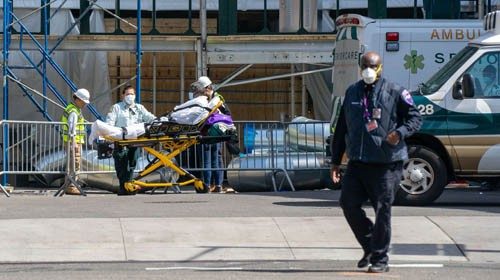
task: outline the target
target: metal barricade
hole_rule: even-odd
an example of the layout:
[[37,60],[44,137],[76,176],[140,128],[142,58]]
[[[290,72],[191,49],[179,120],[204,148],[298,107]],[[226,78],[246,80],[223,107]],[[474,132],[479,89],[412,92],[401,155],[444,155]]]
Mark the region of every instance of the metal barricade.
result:
[[326,140],[330,133],[330,126],[328,122],[313,121],[304,118],[294,122],[278,122],[264,121],[260,122],[248,121],[239,121],[235,122],[239,136],[238,146],[241,152],[236,155],[231,155],[225,145],[222,145],[223,168],[214,169],[201,166],[200,162],[204,162],[203,156],[200,152],[201,147],[195,147],[186,154],[191,153],[191,162],[181,161],[181,165],[194,172],[223,170],[226,174],[228,184],[238,191],[280,191],[287,188],[291,190],[313,189],[331,187],[329,163],[327,163]]
[[[61,138],[59,134],[61,130],[61,123],[28,121],[9,121],[3,120],[1,123],[2,129],[1,138],[6,140],[3,147],[1,176],[5,178],[6,175],[27,175],[44,174],[47,176],[64,176],[64,168],[59,159],[58,155],[65,153]],[[43,164],[44,170],[39,169]],[[37,156],[40,160],[36,160]]]
[[[220,143],[221,146],[222,168],[214,168],[203,164],[209,160],[204,158],[203,148],[203,144],[199,144],[192,147],[179,160],[179,165],[200,177],[203,171],[210,172],[224,171],[228,177],[239,172],[249,172],[261,176],[266,176],[268,171],[270,175],[270,183],[260,190],[269,191],[268,185],[272,185],[272,190],[277,191],[281,190],[285,182],[291,190],[295,190],[293,183],[289,176],[287,171],[283,166],[279,166],[275,160],[277,144],[283,141],[282,135],[276,136],[277,143],[274,139],[268,140],[266,133],[275,134],[283,124],[277,122],[235,122],[238,133],[238,147],[241,152],[235,155],[230,153],[224,143]],[[252,157],[250,162],[245,160]],[[243,166],[239,163],[244,161]]]
[[[325,140],[329,135],[329,124],[325,122],[313,122],[309,120],[301,122],[264,122],[242,121],[235,122],[238,133],[238,155],[230,154],[224,143],[220,143],[223,163],[221,168],[214,168],[203,165],[205,159],[202,150],[202,144],[194,145],[176,157],[176,164],[202,179],[202,171],[223,171],[229,184],[237,191],[273,191],[322,188],[329,183],[329,167],[325,161],[327,157]],[[7,133],[8,145],[3,148],[1,175],[26,175],[33,176],[42,184],[49,186],[60,186],[62,181],[68,174],[66,169],[67,163],[68,146],[62,140],[60,132],[64,124],[60,122],[26,121],[10,121],[1,121],[2,130],[1,134]],[[116,192],[119,184],[115,174],[113,158],[98,159],[97,144],[87,142],[83,145],[80,168],[74,175],[79,177],[87,186]],[[155,180],[173,182],[177,180],[174,173],[167,170],[160,170],[157,174],[153,174],[149,181]],[[136,170],[137,172],[143,169],[149,162],[147,154],[141,151]],[[86,131],[90,134],[90,124],[86,124]]]
[[[303,120],[295,122],[237,122],[239,132],[241,137],[240,148],[244,152],[236,158],[232,158],[228,166],[227,176],[229,184],[237,186],[234,190],[241,191],[266,191],[271,183],[275,191],[279,191],[286,187],[292,190],[317,189],[329,186],[329,166],[326,162],[326,139],[329,135],[330,128],[328,122],[307,121]],[[275,181],[280,181],[277,187]]]

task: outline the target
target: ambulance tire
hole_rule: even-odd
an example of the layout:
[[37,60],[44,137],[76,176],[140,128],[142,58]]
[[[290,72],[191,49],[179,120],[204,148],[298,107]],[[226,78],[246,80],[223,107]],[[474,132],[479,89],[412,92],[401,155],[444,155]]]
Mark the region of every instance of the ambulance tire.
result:
[[[418,145],[408,147],[409,159],[404,165],[403,176],[400,186],[396,191],[395,199],[395,203],[401,205],[421,206],[430,204],[442,194],[447,183],[447,169],[445,164],[438,154],[426,147]],[[427,183],[422,185],[422,182]]]

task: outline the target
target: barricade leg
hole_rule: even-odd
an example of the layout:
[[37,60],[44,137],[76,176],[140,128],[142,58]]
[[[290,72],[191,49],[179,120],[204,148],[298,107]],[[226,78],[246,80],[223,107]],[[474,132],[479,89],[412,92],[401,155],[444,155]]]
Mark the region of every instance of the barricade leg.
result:
[[[161,170],[160,173],[160,177],[162,182],[168,182],[172,185],[170,186],[165,186],[163,192],[165,194],[167,194],[169,188],[172,188],[172,191],[175,193],[181,193],[181,191],[179,186],[177,183],[177,179],[173,173],[175,172],[168,170]],[[152,188],[151,193],[151,195],[155,193],[157,188]],[[170,178],[166,173],[166,172],[170,172]]]
[[54,195],[55,197],[59,196],[63,196],[65,193],[66,188],[72,185],[76,187],[79,191],[81,196],[86,196],[86,194],[78,181],[73,178],[75,177],[74,175],[66,174],[65,177],[65,181],[64,183],[58,190]]
[[[181,193],[181,191],[176,179],[172,178],[171,182],[173,183],[172,188],[173,192],[177,194]],[[165,194],[167,191],[167,187],[165,190]]]
[[7,190],[3,187],[4,186],[0,184],[0,188],[3,193],[8,197],[10,197],[10,195]]
[[[287,181],[290,186],[290,190],[295,192],[295,188],[288,174],[287,170],[283,169],[275,169],[273,171],[271,179],[272,179],[273,189],[275,192],[280,191],[282,190],[283,184],[285,180]],[[282,178],[278,188],[276,186],[276,176],[278,172],[283,172],[284,176],[284,178]]]
[[54,195],[55,197],[64,195],[67,188],[72,186],[76,187],[81,195],[86,196],[86,194],[83,190],[80,183],[78,181],[77,176],[77,172],[80,168],[81,152],[81,147],[75,144],[73,139],[73,143],[68,142],[67,155],[67,165],[65,177],[65,180],[63,184],[57,191]]
[[171,181],[169,182],[173,184],[172,185],[171,187],[165,187],[164,192],[166,194],[169,188],[172,188],[172,191],[177,194],[182,192],[181,191],[179,185],[177,184],[177,180],[174,174],[174,172],[173,170],[169,171],[170,173],[170,179],[168,180],[167,178],[167,174],[165,174],[166,170],[164,170],[161,174],[162,181]]

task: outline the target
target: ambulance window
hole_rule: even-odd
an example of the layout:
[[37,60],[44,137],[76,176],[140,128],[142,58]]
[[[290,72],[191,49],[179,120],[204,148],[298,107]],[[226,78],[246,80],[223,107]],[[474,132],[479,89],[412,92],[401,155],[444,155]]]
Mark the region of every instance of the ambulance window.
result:
[[499,77],[500,61],[500,52],[489,52],[480,57],[465,73],[469,73],[473,78],[475,82],[475,93],[474,98],[500,98],[500,81]]
[[449,80],[452,75],[479,49],[477,47],[473,47],[467,46],[458,53],[446,64],[427,81],[420,86],[420,90],[423,95],[431,94],[437,91],[445,82]]

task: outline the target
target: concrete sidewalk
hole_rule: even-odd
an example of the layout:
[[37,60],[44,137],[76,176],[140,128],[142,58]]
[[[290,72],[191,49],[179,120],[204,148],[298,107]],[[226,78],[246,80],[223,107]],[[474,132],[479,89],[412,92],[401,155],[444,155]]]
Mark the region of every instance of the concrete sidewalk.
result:
[[[229,261],[263,260],[358,260],[362,253],[343,217],[226,217],[224,218],[92,218],[70,219],[61,218],[45,219],[8,219],[0,220],[0,262],[76,262],[99,261],[183,261],[214,260]],[[393,233],[391,255],[391,261],[412,262],[468,262],[483,263],[487,262],[500,263],[500,216],[460,217],[437,216],[427,217],[393,217]]]

